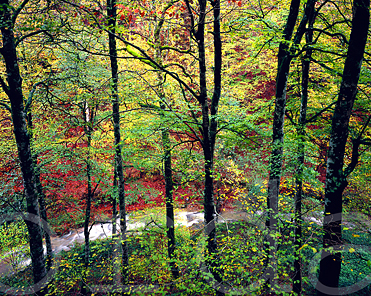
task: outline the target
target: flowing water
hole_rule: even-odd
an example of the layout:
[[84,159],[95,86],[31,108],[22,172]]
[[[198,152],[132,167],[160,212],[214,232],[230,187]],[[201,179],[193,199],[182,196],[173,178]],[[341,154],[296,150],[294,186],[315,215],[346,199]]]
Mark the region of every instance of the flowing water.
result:
[[[83,244],[85,240],[83,227],[78,229],[72,230],[69,233],[62,236],[57,236],[51,237],[51,241],[54,254],[57,254],[62,251],[70,251],[75,244]],[[197,229],[201,229],[203,226],[204,216],[202,212],[178,211],[175,214],[175,224],[179,226],[184,226]],[[89,237],[91,241],[98,239],[106,238],[112,235],[112,222],[105,222],[103,223],[97,223],[92,226],[90,230]],[[144,215],[140,217],[131,218],[129,215],[127,218],[127,230],[131,231],[145,227],[148,224],[152,221],[159,220],[150,215]],[[218,217],[219,222],[242,220],[248,220],[249,218],[246,212],[241,212],[227,211]],[[0,277],[13,272],[12,263],[11,265],[10,259],[5,259],[0,262]],[[24,258],[19,264],[18,269],[21,269],[29,265],[31,260],[28,258]],[[119,220],[117,220],[117,229],[119,229]]]

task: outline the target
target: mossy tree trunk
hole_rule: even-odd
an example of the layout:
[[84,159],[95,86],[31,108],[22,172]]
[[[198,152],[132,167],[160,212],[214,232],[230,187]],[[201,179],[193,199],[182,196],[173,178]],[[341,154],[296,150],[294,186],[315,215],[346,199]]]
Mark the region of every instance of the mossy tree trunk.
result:
[[[325,197],[326,202],[323,228],[324,232],[323,239],[323,249],[320,265],[320,269],[319,280],[317,284],[317,295],[336,295],[338,290],[339,281],[339,277],[341,269],[341,258],[342,234],[341,230],[342,216],[342,195],[347,184],[346,175],[343,169],[345,149],[349,131],[349,122],[354,102],[356,98],[358,81],[360,74],[368,31],[369,23],[369,14],[370,0],[353,0],[353,18],[348,50],[343,72],[342,80],[339,93],[332,120],[332,127],[328,153],[326,174]],[[333,247],[333,251],[329,250]]]
[[[165,182],[165,195],[166,217],[166,229],[168,241],[167,245],[169,260],[170,258],[170,266],[172,274],[175,279],[179,277],[179,271],[175,263],[175,244],[176,242],[174,224],[174,210],[173,189],[174,185],[173,182],[172,170],[171,147],[169,128],[165,126],[161,127],[161,132],[163,151],[163,171]],[[155,29],[154,36],[155,58],[156,63],[161,67],[163,67],[163,60],[161,46],[161,40],[160,36],[163,26],[165,18],[165,12],[175,4],[179,0],[175,0],[168,3],[163,10]],[[157,70],[157,94],[160,99],[160,116],[165,120],[166,98],[164,87],[163,89],[164,76],[161,70]]]
[[[312,50],[309,46],[303,58],[302,63],[301,88],[301,101],[299,121],[296,129],[298,140],[298,145],[297,168],[295,176],[296,191],[295,198],[295,214],[294,218],[295,228],[295,245],[294,247],[296,252],[295,256],[294,265],[293,291],[299,295],[302,293],[302,279],[300,250],[302,246],[302,209],[303,187],[303,178],[305,155],[306,127],[307,119],[308,92],[308,88],[310,65],[310,61],[312,54]],[[313,39],[313,30],[312,30],[315,19],[315,14],[312,13],[309,20],[308,30],[306,33],[306,45],[311,46]]]
[[[31,151],[31,143],[30,136],[27,129],[26,116],[22,86],[22,79],[20,74],[16,49],[14,33],[13,30],[17,16],[22,8],[22,7],[12,12],[8,0],[0,0],[0,28],[2,36],[2,47],[0,50],[5,65],[7,78],[7,84],[1,79],[1,86],[8,97],[11,105],[10,107],[12,115],[13,129],[16,141],[20,163],[27,206],[27,213],[30,214],[30,220],[34,217],[39,217],[39,212],[38,195],[36,185],[36,178]],[[34,284],[34,288],[37,292],[42,286],[46,278],[46,270],[42,238],[42,229],[40,220],[37,218],[33,222],[25,220],[29,234],[32,268]],[[44,290],[36,293],[39,295],[43,295],[47,293],[45,287]],[[26,5],[28,1],[25,1],[21,4]]]
[[276,82],[276,96],[273,122],[272,145],[270,160],[270,168],[268,186],[267,211],[267,218],[266,225],[269,231],[267,238],[266,247],[267,258],[270,258],[266,262],[266,285],[268,289],[273,289],[276,285],[277,274],[276,271],[277,266],[276,257],[277,246],[276,235],[277,230],[278,200],[280,183],[282,168],[282,163],[284,136],[284,123],[286,103],[287,84],[290,67],[291,62],[305,32],[308,20],[314,11],[315,0],[308,0],[305,5],[304,13],[293,39],[292,37],[297,20],[300,6],[300,0],[291,0],[290,9],[283,35],[283,40],[279,46]]
[[127,224],[126,217],[125,196],[123,168],[123,164],[121,144],[120,119],[118,85],[118,70],[117,49],[115,32],[117,13],[116,5],[117,5],[116,0],[107,0],[107,12],[109,32],[109,52],[111,69],[112,111],[115,145],[115,168],[117,173],[118,187],[118,195],[120,215],[121,244],[122,246],[122,267],[123,269],[122,278],[124,285],[127,281],[128,275],[128,266],[129,262],[128,251],[128,247],[126,238]]

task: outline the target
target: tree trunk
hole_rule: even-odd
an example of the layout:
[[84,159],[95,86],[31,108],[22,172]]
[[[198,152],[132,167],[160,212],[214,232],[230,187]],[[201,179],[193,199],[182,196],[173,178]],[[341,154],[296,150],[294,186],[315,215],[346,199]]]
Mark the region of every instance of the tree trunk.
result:
[[[172,171],[171,158],[171,150],[170,143],[169,132],[165,127],[162,131],[162,138],[164,158],[164,166],[165,188],[166,210],[166,222],[168,242],[168,254],[170,261],[170,265],[172,274],[175,279],[179,277],[179,271],[175,263],[175,257],[174,253],[175,249],[175,242],[174,215],[173,187]],[[164,104],[161,104],[161,109],[164,109]]]
[[272,150],[270,160],[270,169],[268,185],[267,212],[268,215],[266,224],[270,233],[267,237],[266,248],[267,258],[270,258],[266,262],[266,285],[270,290],[276,286],[276,270],[277,264],[276,259],[277,243],[275,237],[277,230],[278,200],[282,165],[282,160],[284,137],[284,122],[286,102],[286,90],[291,61],[296,50],[306,30],[307,23],[314,11],[315,0],[308,0],[305,6],[304,14],[293,39],[293,44],[290,48],[289,46],[298,15],[300,4],[300,0],[292,0],[289,14],[283,34],[284,40],[280,43],[278,55],[278,63],[276,81],[276,97],[273,124],[272,145]]
[[[35,174],[36,187],[38,198],[40,213],[42,220],[43,234],[45,238],[47,253],[46,261],[47,265],[47,271],[51,268],[53,256],[51,241],[49,233],[50,233],[47,216],[45,202],[45,196],[41,182],[40,171],[37,162],[38,156],[35,152],[32,157],[33,157],[33,161]],[[29,129],[31,144],[33,141],[33,127],[32,114],[31,110],[28,110],[27,119],[28,131]]]
[[[179,271],[175,263],[175,257],[174,253],[175,249],[174,214],[174,208],[173,187],[174,189],[171,162],[171,147],[169,130],[166,126],[161,129],[162,142],[164,161],[165,195],[166,217],[166,234],[168,239],[167,248],[170,261],[170,267],[172,275],[175,279],[179,277]],[[170,2],[164,9],[156,27],[154,35],[155,53],[155,62],[162,67],[162,58],[160,34],[165,18],[165,12],[172,6],[174,2]],[[163,86],[163,82],[164,78],[162,72],[158,70],[157,75],[157,82],[158,84],[157,91],[160,101],[161,117],[165,118],[164,110],[166,109],[166,98]]]
[[[8,0],[0,0],[0,26],[3,46],[1,49],[1,55],[3,56],[6,68],[8,86],[6,88],[6,92],[10,100],[14,133],[16,141],[22,174],[27,206],[27,213],[32,215],[30,216],[31,220],[33,215],[39,216],[38,196],[36,186],[36,179],[31,151],[31,145],[26,123],[26,114],[24,108],[24,104],[22,88],[22,79],[20,75],[14,38],[12,18]],[[42,232],[41,224],[38,218],[36,222],[25,220],[29,234],[33,276],[35,291],[39,290],[46,279],[46,273],[45,260],[43,251]],[[46,287],[43,292],[38,292],[38,296],[46,293]]]
[[286,89],[291,59],[287,41],[290,41],[293,33],[294,27],[296,23],[300,5],[300,0],[292,0],[291,2],[289,15],[286,24],[283,35],[284,41],[280,43],[278,55],[278,63],[276,81],[276,98],[273,124],[272,147],[270,162],[270,170],[268,188],[267,209],[268,211],[266,225],[270,233],[267,237],[266,250],[269,259],[266,263],[266,273],[267,287],[272,289],[275,282],[276,270],[276,253],[277,247],[274,235],[277,230],[278,198],[282,163],[283,143],[284,135],[283,130],[286,101]]
[[123,269],[122,278],[124,285],[127,281],[128,274],[128,249],[126,237],[127,222],[126,221],[125,194],[124,184],[123,165],[121,145],[120,122],[118,88],[118,72],[117,51],[116,40],[114,35],[115,33],[116,20],[117,16],[116,5],[116,0],[107,0],[107,8],[108,22],[110,30],[109,35],[109,51],[111,67],[111,72],[112,82],[111,86],[112,92],[112,112],[114,132],[115,142],[115,157],[118,182],[118,193],[120,216],[121,243],[122,247],[122,265]]
[[[91,138],[91,128],[92,127],[88,126],[84,129],[87,135],[88,141],[87,150],[88,148],[88,155],[86,161],[86,166],[87,186],[86,209],[84,225],[84,237],[85,241],[84,252],[84,266],[85,268],[83,278],[81,293],[84,295],[88,295],[89,293],[88,286],[86,282],[86,273],[89,266],[90,252],[90,243],[89,232],[90,234],[89,228],[91,212],[91,205],[93,192],[92,191],[91,168],[90,158]],[[91,124],[90,122],[86,122],[87,125]]]
[[[310,65],[310,59],[313,51],[309,48],[303,58],[302,65],[301,88],[301,98],[300,115],[297,130],[298,142],[299,140],[298,146],[297,169],[295,179],[296,186],[295,207],[295,239],[294,248],[296,253],[294,263],[293,291],[299,295],[302,293],[302,285],[301,262],[300,250],[302,246],[302,215],[303,175],[305,155],[305,136],[306,120],[308,97],[308,88]],[[313,13],[309,22],[309,27],[306,33],[306,44],[311,45],[313,38],[313,32],[312,30],[315,18]]]
[[[332,127],[329,146],[326,175],[325,198],[326,202],[323,228],[324,232],[323,241],[323,247],[322,258],[320,264],[320,269],[319,280],[317,284],[318,295],[336,295],[338,290],[339,278],[341,267],[341,257],[342,235],[341,231],[342,215],[342,195],[347,183],[343,170],[345,148],[348,136],[350,116],[356,96],[358,83],[367,37],[369,22],[369,12],[370,0],[354,0],[353,5],[353,16],[351,33],[349,41],[349,46],[343,72],[343,76],[337,101],[332,120]],[[332,253],[330,250],[331,247],[335,249]]]
[[112,236],[115,236],[117,232],[117,192],[118,187],[117,172],[116,166],[114,163],[114,178],[113,183],[114,191],[112,199],[112,209],[113,207],[112,216]]
[[[175,240],[174,217],[173,183],[172,172],[171,149],[169,130],[166,126],[161,129],[163,150],[163,158],[165,185],[166,225],[167,229],[168,247],[168,254],[170,261],[170,266],[172,274],[175,279],[179,277],[179,271],[175,263],[175,254],[174,256],[176,239]],[[165,8],[161,17],[160,18],[155,30],[154,37],[155,51],[155,62],[162,67],[163,65],[160,36],[162,27],[164,23],[165,12],[174,4],[171,1]],[[158,70],[157,75],[157,81],[158,85],[157,90],[160,100],[161,118],[165,118],[164,110],[166,109],[166,98],[163,86],[163,82],[164,78],[162,72]]]

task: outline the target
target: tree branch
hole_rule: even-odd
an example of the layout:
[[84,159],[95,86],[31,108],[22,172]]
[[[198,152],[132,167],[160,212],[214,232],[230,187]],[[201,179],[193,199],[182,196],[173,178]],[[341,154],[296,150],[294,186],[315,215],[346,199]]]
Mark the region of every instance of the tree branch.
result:
[[11,109],[10,106],[5,103],[1,102],[0,101],[0,106],[4,107],[5,109],[11,113]]
[[23,40],[27,38],[41,33],[45,33],[47,31],[45,30],[37,30],[39,31],[35,31],[25,35],[21,37],[15,41],[15,47],[17,47]]
[[19,14],[29,1],[30,0],[24,0],[20,5],[14,12],[11,19],[11,23],[12,29],[14,25]]
[[0,84],[5,93],[9,96],[9,86],[7,86],[5,82],[0,75]]

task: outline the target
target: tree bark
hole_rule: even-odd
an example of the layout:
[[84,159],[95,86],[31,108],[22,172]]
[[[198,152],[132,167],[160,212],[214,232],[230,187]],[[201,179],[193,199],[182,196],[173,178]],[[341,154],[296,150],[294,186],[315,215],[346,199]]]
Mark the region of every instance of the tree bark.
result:
[[[175,236],[174,211],[173,188],[172,168],[171,153],[171,147],[169,131],[168,127],[163,127],[161,130],[163,150],[163,160],[165,184],[165,195],[166,217],[166,223],[168,243],[168,254],[170,261],[170,266],[172,274],[175,279],[179,277],[179,271],[175,263],[175,245],[176,241]],[[160,18],[155,30],[154,37],[155,51],[155,60],[159,66],[163,66],[160,35],[162,27],[164,22],[165,12],[172,6],[174,2],[170,2],[165,8],[161,17]],[[166,98],[163,86],[163,82],[164,78],[162,72],[158,70],[157,75],[157,81],[158,85],[157,90],[160,100],[161,118],[165,118],[164,110],[166,109]]]
[[115,142],[115,158],[118,181],[118,193],[120,216],[121,243],[122,247],[122,267],[123,269],[122,278],[124,285],[127,281],[128,275],[128,263],[129,265],[128,249],[126,237],[127,224],[126,219],[125,194],[124,184],[123,165],[121,144],[119,104],[118,87],[118,72],[117,49],[115,35],[116,20],[117,16],[116,4],[116,0],[107,0],[107,11],[109,30],[109,51],[111,67],[111,73],[112,81],[111,85],[112,93],[112,112],[114,132]]
[[[370,0],[354,0],[353,5],[353,16],[351,33],[349,41],[349,46],[344,66],[343,75],[339,93],[332,120],[332,127],[329,146],[326,174],[325,197],[325,212],[323,228],[324,232],[323,241],[323,247],[322,258],[320,264],[320,269],[319,280],[317,284],[318,295],[336,295],[341,267],[341,257],[342,235],[341,231],[342,215],[342,195],[344,190],[347,185],[347,181],[343,169],[345,149],[349,131],[349,122],[351,113],[357,92],[357,88],[367,37],[369,22],[369,14]],[[331,252],[330,248],[335,250]]]
[[91,139],[91,132],[92,134],[91,126],[91,122],[85,122],[86,125],[85,130],[88,139],[87,144],[88,153],[86,161],[86,168],[87,186],[86,209],[85,213],[84,230],[84,238],[85,242],[84,251],[84,268],[85,266],[81,291],[82,295],[88,295],[89,293],[88,287],[86,281],[86,272],[89,266],[90,252],[90,239],[89,235],[90,233],[89,228],[91,212],[91,205],[93,194],[92,190],[91,169],[90,157]]
[[112,235],[115,236],[117,232],[117,194],[118,182],[116,165],[114,163],[114,174],[113,185],[114,191],[112,199],[112,209],[113,207],[112,214]]
[[[13,31],[14,23],[12,23],[12,17],[8,0],[0,0],[0,25],[3,46],[0,52],[4,59],[6,70],[8,86],[5,87],[4,92],[8,95],[11,105],[13,128],[16,141],[22,174],[27,206],[27,213],[33,215],[39,216],[38,196],[36,186],[36,179],[31,151],[30,137],[27,130],[26,119],[26,114],[24,108],[24,100],[22,88],[22,79],[20,75]],[[36,223],[26,220],[27,229],[28,229],[30,241],[30,248],[32,264],[33,278],[35,285],[35,289],[41,288],[42,284],[46,279],[46,273],[45,260],[43,251],[42,230],[39,218]],[[43,295],[47,293],[46,288],[37,295]]]
[[[204,186],[204,199],[205,231],[207,235],[207,255],[206,265],[210,268],[215,280],[220,284],[222,281],[222,276],[216,256],[217,250],[215,222],[216,212],[213,193],[214,189],[213,178],[213,170],[214,152],[217,129],[217,117],[218,105],[220,97],[221,87],[221,70],[222,52],[220,32],[220,0],[212,1],[213,8],[214,44],[214,91],[210,106],[207,96],[206,67],[205,46],[205,36],[206,0],[199,0],[199,20],[197,30],[194,34],[198,44],[199,60],[199,76],[200,92],[197,98],[202,108],[202,146],[204,154],[204,169],[205,173]],[[224,295],[223,289],[217,289],[217,295]]]
[[287,82],[291,60],[289,49],[287,42],[291,40],[295,24],[297,20],[300,4],[300,0],[292,0],[290,6],[290,10],[283,35],[284,40],[280,43],[278,55],[278,61],[276,81],[276,90],[275,94],[276,98],[273,123],[272,146],[270,161],[270,170],[268,186],[267,211],[268,209],[266,225],[270,233],[267,237],[266,250],[267,255],[270,259],[266,261],[266,274],[267,286],[270,290],[275,283],[276,269],[276,253],[277,247],[274,235],[277,230],[278,198],[281,174],[282,160],[284,134],[283,130],[286,101],[286,92]]
[[[299,295],[302,293],[302,284],[301,261],[300,250],[302,246],[302,212],[303,184],[303,177],[305,154],[306,119],[308,99],[308,88],[310,65],[310,60],[312,53],[312,49],[308,48],[303,58],[302,64],[301,87],[301,98],[300,115],[297,130],[298,142],[299,140],[298,146],[297,169],[295,179],[296,186],[295,205],[295,214],[294,218],[295,228],[295,239],[294,248],[296,253],[294,263],[293,291]],[[306,44],[310,46],[313,40],[313,32],[312,30],[315,19],[314,13],[310,16],[308,30],[306,33]]]
[[[53,254],[50,236],[49,234],[50,232],[49,226],[47,222],[48,221],[47,216],[45,202],[45,196],[41,182],[40,171],[38,167],[37,161],[38,157],[37,152],[32,155],[33,159],[34,169],[35,173],[36,189],[37,190],[39,206],[41,218],[43,219],[42,227],[44,228],[43,234],[45,238],[47,253],[46,261],[47,265],[47,270],[49,270],[52,264]],[[28,128],[30,135],[31,147],[33,140],[33,129],[32,114],[31,110],[28,110],[27,118],[27,122]]]

